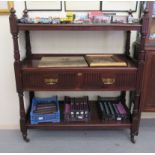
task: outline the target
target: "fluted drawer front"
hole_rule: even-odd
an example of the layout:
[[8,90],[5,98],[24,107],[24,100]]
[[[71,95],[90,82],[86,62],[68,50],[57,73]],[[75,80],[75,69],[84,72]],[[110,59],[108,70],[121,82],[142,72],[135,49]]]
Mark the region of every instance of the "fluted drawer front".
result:
[[128,72],[122,71],[124,72],[117,71],[119,72],[107,72],[87,73],[84,74],[84,78],[83,85],[82,85],[84,89],[92,89],[109,90],[120,90],[135,89],[136,83],[136,72]]
[[113,70],[107,71],[102,70],[98,71],[88,71],[81,70],[79,71],[74,70],[70,71],[69,70],[67,71],[38,71],[34,72],[24,71],[23,74],[23,88],[26,90],[134,90],[136,86],[136,70],[127,71],[123,70],[111,71]]
[[75,73],[57,72],[51,72],[43,71],[41,72],[24,72],[23,75],[23,85],[24,89],[29,90],[48,90],[57,89],[61,90],[66,89],[72,89],[76,87],[77,83],[77,75]]

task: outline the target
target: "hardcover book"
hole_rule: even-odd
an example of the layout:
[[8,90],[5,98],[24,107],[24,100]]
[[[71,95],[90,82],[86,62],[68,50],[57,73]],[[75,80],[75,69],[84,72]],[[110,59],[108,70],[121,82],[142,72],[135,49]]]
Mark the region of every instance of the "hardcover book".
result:
[[83,56],[55,56],[51,57],[42,57],[42,58],[39,63],[38,67],[87,67],[88,65]]
[[94,67],[110,66],[127,66],[127,63],[125,61],[121,60],[121,58],[116,55],[86,55],[86,59],[89,65],[89,66]]

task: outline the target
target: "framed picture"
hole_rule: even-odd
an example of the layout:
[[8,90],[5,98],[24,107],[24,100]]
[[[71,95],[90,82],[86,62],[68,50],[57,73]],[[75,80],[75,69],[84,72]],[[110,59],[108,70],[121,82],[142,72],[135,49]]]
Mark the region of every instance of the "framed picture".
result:
[[101,5],[101,10],[107,12],[129,12],[127,11],[132,10],[132,12],[136,12],[137,10],[138,5],[138,1],[102,1],[101,3],[102,7]]
[[65,1],[64,3],[65,11],[83,11],[81,12],[86,11],[100,11],[101,7],[101,1]]
[[62,1],[26,1],[25,4],[25,8],[29,11],[61,11],[62,9]]
[[9,14],[10,10],[14,5],[13,1],[0,1],[0,14]]
[[109,54],[108,55],[104,54],[105,55],[86,55],[86,59],[89,65],[89,66],[93,67],[108,66],[127,66],[126,62],[122,60],[119,56],[115,55],[117,56]]

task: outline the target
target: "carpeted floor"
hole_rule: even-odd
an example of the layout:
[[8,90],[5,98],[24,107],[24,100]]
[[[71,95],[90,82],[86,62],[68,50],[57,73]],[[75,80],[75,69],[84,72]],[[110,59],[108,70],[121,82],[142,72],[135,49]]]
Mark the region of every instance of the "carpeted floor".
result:
[[147,119],[141,121],[141,125],[139,135],[136,139],[136,144],[131,144],[129,137],[129,130],[118,130],[86,131],[61,131],[33,130],[29,130],[28,135],[30,139],[29,143],[24,142],[19,131],[15,130],[0,130],[0,152],[22,152],[20,153],[29,152],[52,152],[50,153],[57,152],[61,153],[66,152],[73,152],[77,153],[84,152],[90,153],[103,152],[107,153],[109,152],[113,153],[118,152],[126,153],[124,152],[137,152],[142,153],[150,152],[155,153],[155,119]]

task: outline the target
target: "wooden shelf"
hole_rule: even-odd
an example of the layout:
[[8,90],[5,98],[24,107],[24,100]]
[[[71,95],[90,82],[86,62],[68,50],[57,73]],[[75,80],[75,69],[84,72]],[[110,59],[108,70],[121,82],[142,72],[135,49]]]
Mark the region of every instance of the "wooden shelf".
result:
[[131,122],[130,120],[122,121],[104,121],[100,120],[97,109],[96,102],[92,101],[90,102],[91,110],[91,120],[87,122],[65,122],[63,116],[63,103],[61,103],[61,122],[59,123],[44,123],[34,124],[36,125],[30,124],[29,120],[27,123],[27,127],[30,128],[47,129],[79,129],[104,129],[108,128],[106,129],[111,128],[111,129],[116,128],[120,129],[125,128],[130,128],[131,126]]
[[42,30],[54,30],[71,31],[101,31],[108,30],[125,31],[140,31],[142,26],[141,24],[26,24],[18,23],[18,29],[21,30],[29,30],[33,31]]
[[35,125],[31,125],[33,124],[28,123],[25,125],[29,128],[48,129],[111,129],[109,128],[113,129],[116,128],[120,129],[125,128],[129,128],[131,127],[131,123],[128,121],[120,122],[116,122],[112,121],[106,122],[98,121],[95,122],[91,121],[93,122],[81,123],[68,123],[64,122],[60,123],[42,123]]
[[[39,62],[42,55],[33,55],[31,59],[27,59],[22,62],[22,76],[23,90],[28,91],[73,91],[71,90],[78,91],[99,91],[103,90],[108,91],[114,91],[135,90],[136,83],[137,79],[137,71],[138,69],[132,60],[124,55],[119,55],[121,59],[125,61],[128,65],[127,66],[119,67],[65,67],[38,67]],[[57,83],[53,85],[47,85],[45,81],[48,77],[48,79],[54,78],[52,79],[58,79]],[[106,79],[109,78],[115,79],[115,82],[111,84],[105,84],[102,79]]]
[[137,70],[136,64],[129,58],[127,57],[123,54],[114,54],[118,56],[119,56],[121,60],[126,62],[128,64],[127,66],[117,67],[88,67],[90,66],[86,67],[55,67],[57,68],[51,67],[40,67],[40,68],[38,67],[40,59],[42,58],[40,57],[47,56],[84,56],[85,58],[85,54],[58,54],[60,55],[56,54],[33,54],[31,58],[29,59],[27,59],[23,60],[22,65],[22,69],[25,70],[46,70],[44,69],[49,70],[54,69],[58,70],[65,69],[72,70],[76,69],[85,70],[99,70],[103,69],[105,70],[114,69],[118,69],[127,70],[125,69],[133,70]]

